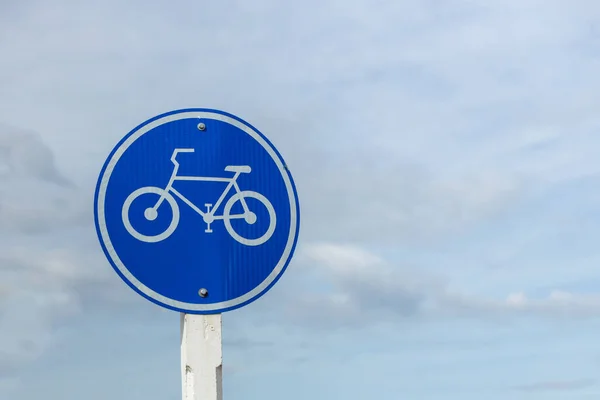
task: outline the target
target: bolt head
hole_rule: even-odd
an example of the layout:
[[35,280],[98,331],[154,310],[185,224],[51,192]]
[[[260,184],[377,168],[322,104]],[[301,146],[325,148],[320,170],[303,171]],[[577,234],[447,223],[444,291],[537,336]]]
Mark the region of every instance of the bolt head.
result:
[[198,124],[197,127],[200,131],[204,131],[206,129],[206,125],[205,124],[201,122],[201,123]]
[[199,293],[200,296],[203,297],[203,298],[208,296],[208,290],[204,288],[201,288],[198,293]]

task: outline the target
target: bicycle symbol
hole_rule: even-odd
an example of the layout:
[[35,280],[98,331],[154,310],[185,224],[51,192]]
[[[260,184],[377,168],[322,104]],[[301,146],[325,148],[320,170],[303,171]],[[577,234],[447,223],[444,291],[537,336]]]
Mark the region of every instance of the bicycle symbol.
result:
[[[158,242],[167,238],[174,232],[178,225],[180,217],[179,205],[173,196],[178,198],[199,214],[207,225],[205,232],[209,234],[213,232],[210,226],[215,220],[223,220],[226,230],[232,238],[242,244],[249,246],[257,246],[266,242],[272,235],[275,229],[276,221],[276,213],[270,201],[260,193],[248,190],[241,191],[237,183],[237,178],[243,173],[251,173],[251,168],[247,165],[228,165],[223,170],[227,172],[233,172],[234,176],[229,178],[219,177],[178,176],[179,164],[176,158],[179,153],[193,153],[195,149],[185,148],[175,148],[170,159],[174,167],[166,188],[150,186],[140,188],[131,193],[126,199],[122,208],[122,220],[127,231],[135,238],[143,242],[152,243]],[[146,209],[143,214],[147,221],[154,221],[158,216],[159,207],[165,200],[172,210],[172,219],[166,230],[158,234],[151,236],[142,234],[135,229],[130,222],[129,211],[132,204],[137,198],[146,194],[160,195],[155,205]],[[210,203],[204,205],[208,209],[204,212],[173,187],[174,181],[191,181],[222,182],[229,183],[214,205]],[[231,223],[232,219],[244,219],[246,223],[253,225],[257,220],[257,215],[249,209],[246,203],[246,198],[254,198],[266,207],[269,217],[269,225],[267,231],[261,236],[255,239],[244,238],[235,231]],[[222,215],[216,215],[215,213],[233,186],[236,193],[226,202]],[[243,214],[231,214],[232,207],[239,201],[243,209]]]

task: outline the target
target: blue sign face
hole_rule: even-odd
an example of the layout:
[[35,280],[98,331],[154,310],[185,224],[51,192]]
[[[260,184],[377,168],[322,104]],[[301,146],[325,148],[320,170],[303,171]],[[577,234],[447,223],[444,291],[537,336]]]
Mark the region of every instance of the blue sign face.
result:
[[297,194],[291,174],[281,156],[269,141],[253,127],[231,114],[209,109],[185,109],[162,114],[141,124],[122,139],[109,156],[100,174],[95,193],[95,219],[97,232],[104,252],[117,273],[129,286],[146,298],[162,306],[181,312],[203,314],[219,313],[241,307],[255,300],[272,287],[285,270],[294,252],[299,230],[299,208]]

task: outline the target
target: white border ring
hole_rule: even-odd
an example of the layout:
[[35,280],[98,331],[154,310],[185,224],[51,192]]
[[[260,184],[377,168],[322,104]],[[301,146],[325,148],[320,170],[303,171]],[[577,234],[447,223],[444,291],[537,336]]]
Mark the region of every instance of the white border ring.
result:
[[[288,263],[293,253],[297,238],[298,224],[298,206],[295,189],[287,170],[275,149],[263,136],[250,126],[243,122],[228,115],[214,111],[202,110],[180,110],[165,114],[137,128],[115,149],[106,164],[99,181],[96,197],[96,220],[99,237],[112,264],[133,287],[143,294],[157,303],[176,310],[194,313],[216,313],[234,309],[245,303],[250,302],[264,293],[273,282],[277,280]],[[146,133],[164,124],[183,119],[209,119],[221,121],[234,126],[246,133],[259,143],[267,152],[277,166],[285,185],[290,207],[290,226],[286,244],[279,260],[269,275],[257,286],[252,290],[236,298],[218,303],[206,304],[188,303],[168,298],[152,290],[137,279],[127,268],[120,259],[111,241],[106,227],[105,210],[106,191],[112,174],[116,165],[121,157],[134,142]]]

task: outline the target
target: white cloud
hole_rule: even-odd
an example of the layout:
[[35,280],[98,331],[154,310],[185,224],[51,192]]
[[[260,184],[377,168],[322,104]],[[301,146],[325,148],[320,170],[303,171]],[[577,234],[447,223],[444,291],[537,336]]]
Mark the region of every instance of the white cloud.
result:
[[89,251],[93,231],[84,205],[87,195],[72,184],[57,171],[51,151],[37,134],[2,126],[0,130],[0,163],[4,166],[0,181],[0,351],[4,370],[11,368],[13,372],[39,357],[54,342],[55,328],[80,313],[85,294],[81,292],[82,288],[109,285],[111,276],[107,268],[99,268],[99,250]]
[[345,245],[337,245],[329,243],[319,243],[305,247],[305,251],[306,255],[320,266],[324,267],[337,275],[342,275],[363,274],[370,275],[373,271],[371,270],[377,270],[385,267],[384,261],[380,258],[360,248],[353,246]]
[[574,391],[594,386],[598,382],[594,379],[574,379],[572,380],[557,380],[541,382],[527,385],[523,385],[515,387],[516,390],[527,392],[553,392]]
[[289,304],[293,312],[308,316],[322,315],[322,320],[332,324],[362,323],[366,320],[384,322],[408,316],[439,316],[450,315],[477,318],[493,318],[525,315],[541,317],[563,317],[572,318],[600,316],[600,294],[583,294],[554,289],[544,297],[529,298],[524,292],[512,292],[507,294],[504,299],[471,295],[436,277],[425,273],[414,266],[406,267],[391,263],[361,248],[351,245],[343,245],[328,243],[317,243],[305,246],[302,256],[303,262],[310,266],[310,271],[334,288],[326,294],[304,290],[301,300]]
[[81,199],[86,198],[57,170],[53,153],[37,134],[6,126],[0,125],[0,231],[12,235],[19,233],[45,233],[66,228],[70,225],[81,225],[86,219],[87,207],[82,207]]
[[497,173],[475,171],[455,177],[441,177],[424,167],[391,161],[393,156],[379,155],[365,151],[349,155],[340,160],[331,157],[320,163],[312,163],[299,170],[300,201],[304,216],[303,229],[307,230],[307,235],[315,240],[354,241],[376,241],[388,245],[399,241],[416,242],[465,230],[480,221],[494,216],[505,210],[522,197],[527,189],[527,181]]

